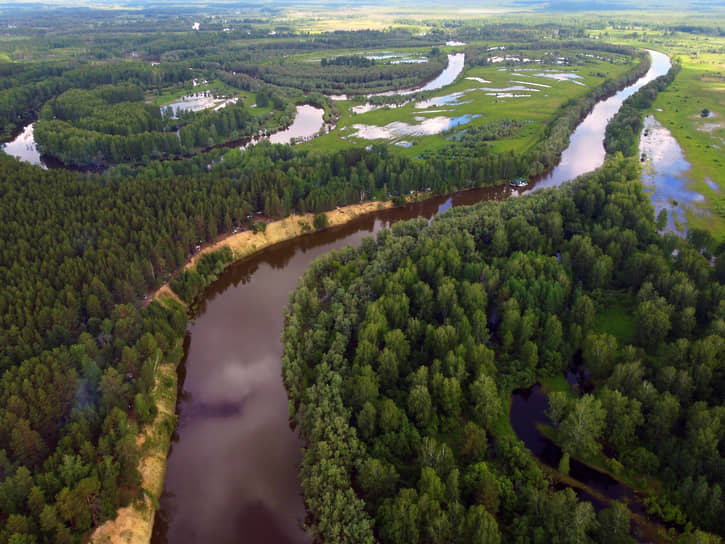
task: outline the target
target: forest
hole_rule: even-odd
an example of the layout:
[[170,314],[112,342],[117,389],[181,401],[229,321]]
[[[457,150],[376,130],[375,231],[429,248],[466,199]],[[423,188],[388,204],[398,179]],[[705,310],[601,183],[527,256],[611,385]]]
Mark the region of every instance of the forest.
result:
[[[0,153],[0,509],[0,543],[81,542],[122,506],[136,503],[146,492],[140,488],[138,433],[158,413],[153,392],[159,362],[181,363],[189,307],[148,297],[165,283],[190,307],[235,257],[227,250],[203,255],[192,270],[184,267],[203,245],[237,229],[262,230],[267,222],[297,213],[316,212],[315,229],[326,228],[324,211],[363,201],[403,201],[410,192],[441,194],[540,174],[554,167],[575,126],[597,101],[639,78],[649,67],[648,56],[634,48],[594,41],[582,25],[496,23],[426,22],[424,28],[311,32],[280,24],[266,12],[251,16],[203,19],[204,31],[190,30],[199,13],[191,9],[107,12],[80,8],[67,11],[2,13],[0,44],[0,137],[8,141],[33,122],[39,151],[72,168],[41,169]],[[552,481],[513,434],[506,416],[511,389],[559,374],[581,360],[597,381],[593,394],[574,398],[552,393],[551,433],[571,459],[604,454],[624,468],[648,474],[657,485],[648,508],[684,542],[715,542],[705,532],[723,535],[723,366],[725,251],[706,231],[693,230],[686,241],[660,233],[637,180],[637,164],[616,154],[634,155],[642,114],[677,74],[676,70],[628,101],[606,137],[612,161],[605,169],[565,189],[449,213],[445,218],[401,224],[356,248],[317,261],[292,299],[285,329],[284,377],[292,411],[307,442],[301,477],[314,531],[326,541],[441,542],[629,542],[629,511],[617,502],[598,513]],[[527,130],[524,122],[511,118],[485,120],[469,130],[446,133],[446,144],[409,157],[383,144],[321,148],[260,144],[244,149],[223,147],[290,124],[298,104],[313,104],[331,121],[340,113],[325,93],[365,94],[422,84],[446,66],[445,42],[453,38],[472,42],[465,46],[467,67],[490,65],[490,45],[504,39],[526,54],[581,51],[608,54],[625,69],[561,105],[524,152],[495,152],[492,144]],[[221,108],[167,115],[168,104],[188,94],[202,81],[237,102]],[[612,296],[636,317],[637,335],[623,339],[596,327]],[[399,49],[427,61],[408,64],[364,57],[361,50]],[[574,428],[574,414],[587,418],[586,434]]]
[[[284,330],[283,372],[293,414],[306,441],[300,475],[314,530],[324,541],[377,542],[631,542],[629,509],[617,501],[597,513],[569,489],[557,487],[510,431],[507,408],[510,391],[580,364],[593,375],[595,391],[577,396],[551,392],[550,415],[564,453],[580,459],[603,452],[622,468],[651,476],[658,482],[651,509],[682,535],[677,542],[716,542],[704,532],[723,534],[723,417],[725,326],[725,254],[706,232],[692,232],[688,239],[658,233],[650,205],[640,186],[636,161],[618,156],[597,172],[556,190],[546,190],[521,198],[451,211],[429,223],[423,219],[397,224],[362,243],[316,260],[291,298]],[[624,302],[621,311],[634,317],[634,334],[619,338],[598,328],[599,317],[613,297]]]

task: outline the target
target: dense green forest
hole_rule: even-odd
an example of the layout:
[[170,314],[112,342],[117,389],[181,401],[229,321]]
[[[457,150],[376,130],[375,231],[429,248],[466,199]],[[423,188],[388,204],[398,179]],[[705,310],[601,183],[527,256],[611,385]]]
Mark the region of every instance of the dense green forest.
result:
[[[707,233],[693,232],[688,241],[657,233],[650,204],[641,189],[636,161],[615,158],[599,171],[569,185],[501,203],[488,202],[466,209],[457,209],[429,223],[423,219],[397,224],[362,243],[316,260],[291,298],[284,331],[284,377],[293,413],[306,441],[301,477],[313,528],[325,542],[629,542],[630,513],[618,503],[597,513],[570,490],[554,487],[522,444],[511,437],[506,399],[514,387],[531,385],[539,376],[557,376],[580,359],[596,380],[595,392],[575,398],[553,393],[550,405],[565,453],[581,458],[603,450],[623,467],[656,477],[662,485],[654,500],[657,512],[686,532],[680,542],[711,542],[699,530],[723,534],[723,395],[725,391],[725,296],[723,254],[711,265],[709,258],[716,249]],[[598,328],[599,316],[614,299],[622,300],[622,312],[633,317],[634,330],[619,338]]]
[[[410,87],[435,77],[447,64],[446,56],[435,48],[423,63],[392,63],[372,62],[363,56],[323,58],[319,63],[309,62],[282,62],[262,64],[233,64],[234,69],[273,84],[298,88],[304,91],[315,91],[329,93],[365,93],[385,91]],[[364,59],[352,63],[349,59]]]
[[[587,41],[584,29],[552,24],[432,24],[426,33],[397,29],[311,34],[277,24],[267,16],[236,18],[232,30],[210,17],[203,32],[190,31],[196,12],[187,9],[108,12],[80,9],[6,14],[0,44],[0,135],[8,140],[33,121],[40,149],[71,166],[109,167],[103,172],[40,169],[0,154],[0,525],[0,543],[81,542],[88,532],[140,496],[136,434],[157,412],[151,394],[159,359],[179,363],[187,316],[182,306],[147,303],[146,296],[166,281],[188,303],[219,274],[232,257],[227,251],[204,256],[193,271],[181,271],[199,244],[239,227],[254,228],[255,211],[272,220],[297,212],[319,212],[369,199],[384,200],[429,188],[439,194],[541,173],[554,165],[579,120],[602,98],[640,77],[649,66],[646,54],[625,74],[562,106],[526,154],[492,153],[489,143],[522,130],[519,121],[492,121],[460,135],[446,147],[407,159],[386,146],[313,151],[264,143],[243,151],[216,147],[290,124],[296,103],[316,104],[332,119],[336,106],[318,91],[363,93],[420,84],[445,66],[442,44],[450,38],[487,42],[466,48],[467,63],[486,63],[489,42],[515,40],[520,51],[587,49],[632,58],[636,50]],[[598,378],[597,397],[608,411],[620,394],[645,417],[663,417],[660,431],[633,425],[634,451],[603,427],[594,438],[627,467],[646,466],[664,485],[656,504],[701,528],[718,532],[718,498],[722,484],[722,361],[720,307],[723,258],[710,267],[702,253],[720,252],[703,233],[692,234],[699,252],[654,233],[648,205],[633,183],[633,165],[622,161],[580,185],[499,206],[490,204],[427,225],[413,222],[317,264],[296,297],[288,323],[285,379],[309,444],[303,476],[315,527],[328,541],[381,539],[385,541],[468,541],[477,538],[570,542],[584,534],[603,540],[610,520],[623,513],[615,507],[597,518],[569,492],[553,490],[529,453],[505,431],[506,398],[511,388],[560,371],[599,337],[592,325],[606,293],[627,293],[636,315],[662,317],[647,333],[655,345],[603,338],[612,354]],[[204,77],[240,100],[221,109],[165,116],[160,106],[188,93]],[[429,56],[425,64],[398,64],[368,60],[353,50],[403,47]],[[563,403],[560,433],[566,435],[567,415],[575,408]],[[659,408],[651,384],[669,403]]]

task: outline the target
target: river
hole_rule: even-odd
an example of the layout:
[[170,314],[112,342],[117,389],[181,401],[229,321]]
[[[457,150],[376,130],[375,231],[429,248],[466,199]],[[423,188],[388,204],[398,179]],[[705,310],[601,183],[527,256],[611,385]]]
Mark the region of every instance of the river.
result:
[[[425,91],[430,91],[439,89],[449,85],[454,82],[464,69],[465,63],[465,53],[454,53],[447,56],[448,62],[447,66],[434,78],[426,83],[411,88],[399,90],[393,90],[364,95],[367,99],[376,96],[393,96],[398,95],[405,96]],[[329,98],[335,101],[348,100],[354,95],[341,94],[337,95],[328,95]]]
[[[397,221],[417,217],[429,218],[451,207],[487,200],[501,200],[519,192],[507,186],[466,191],[362,217],[342,226],[281,243],[233,265],[206,291],[187,333],[185,359],[180,368],[179,425],[173,439],[161,507],[156,516],[153,542],[276,543],[311,543],[311,539],[302,529],[305,513],[297,473],[302,448],[297,433],[289,427],[286,393],[281,380],[281,331],[287,298],[312,260],[326,252],[352,244]],[[572,135],[570,148],[565,151],[560,165],[539,181],[534,181],[528,190],[556,185],[599,167],[604,160],[603,139],[606,123],[628,95],[670,68],[667,56],[653,51],[652,70],[632,86],[597,105]],[[597,162],[585,156],[601,148]]]

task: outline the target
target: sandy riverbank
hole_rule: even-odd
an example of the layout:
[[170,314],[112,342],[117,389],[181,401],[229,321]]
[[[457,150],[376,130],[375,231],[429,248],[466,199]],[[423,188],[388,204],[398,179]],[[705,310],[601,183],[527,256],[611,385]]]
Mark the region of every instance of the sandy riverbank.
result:
[[[198,253],[194,255],[185,268],[192,267],[203,254],[217,250],[224,246],[229,246],[232,250],[235,260],[243,258],[272,245],[314,231],[313,224],[314,214],[309,214],[290,216],[281,220],[268,223],[264,232],[255,233],[250,231],[241,232],[230,235],[201,249]],[[392,202],[368,202],[342,207],[326,212],[328,223],[330,227],[344,224],[359,216],[393,207]],[[309,230],[305,230],[306,224]]]
[[138,466],[141,477],[141,487],[143,491],[143,500],[137,500],[130,505],[119,509],[117,517],[102,524],[91,535],[89,541],[96,544],[148,544],[151,538],[156,506],[162,493],[166,470],[166,461],[172,432],[175,427],[175,413],[177,393],[177,381],[176,366],[172,363],[163,363],[158,366],[153,394],[159,413],[150,425],[145,426],[137,437],[137,446],[143,452]]

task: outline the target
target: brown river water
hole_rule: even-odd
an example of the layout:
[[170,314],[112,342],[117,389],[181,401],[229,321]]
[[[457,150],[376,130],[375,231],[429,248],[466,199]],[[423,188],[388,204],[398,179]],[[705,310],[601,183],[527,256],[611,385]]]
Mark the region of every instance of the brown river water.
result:
[[[287,298],[312,260],[331,250],[355,243],[396,221],[418,217],[430,218],[450,207],[494,199],[499,200],[519,193],[508,186],[467,191],[365,216],[337,228],[307,235],[269,248],[230,267],[205,293],[187,333],[184,363],[180,366],[179,425],[172,442],[161,508],[156,514],[153,543],[295,543],[312,542],[303,529],[305,513],[297,473],[301,455],[301,442],[289,423],[286,394],[281,379],[281,331]],[[653,67],[648,74],[627,89],[598,104],[572,135],[570,147],[564,152],[560,166],[528,188],[556,186],[601,165],[604,158],[602,142],[607,119],[616,112],[623,99],[650,80],[668,71],[669,58],[653,51]]]

